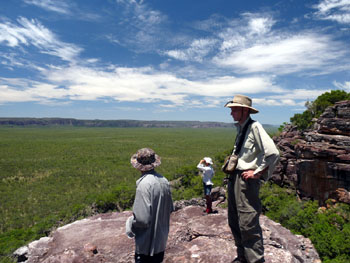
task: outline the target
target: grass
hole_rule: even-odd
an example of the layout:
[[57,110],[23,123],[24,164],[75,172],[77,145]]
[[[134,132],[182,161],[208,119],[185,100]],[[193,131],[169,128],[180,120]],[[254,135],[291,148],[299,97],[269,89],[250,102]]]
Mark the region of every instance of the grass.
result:
[[180,129],[158,128],[86,128],[58,127],[34,128],[0,127],[0,256],[1,262],[18,247],[41,236],[47,235],[52,227],[89,215],[92,205],[104,193],[114,192],[117,185],[133,186],[140,173],[130,165],[130,156],[142,147],[149,147],[155,150],[162,158],[162,165],[156,170],[171,180],[178,170],[185,166],[195,166],[203,156],[213,156],[232,147],[234,139],[234,130],[222,128],[214,129]]

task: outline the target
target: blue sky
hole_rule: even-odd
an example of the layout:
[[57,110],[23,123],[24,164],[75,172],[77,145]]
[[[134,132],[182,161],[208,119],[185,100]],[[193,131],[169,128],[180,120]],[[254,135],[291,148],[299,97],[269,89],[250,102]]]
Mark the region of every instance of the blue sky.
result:
[[244,94],[253,98],[253,106],[261,110],[254,118],[265,124],[281,124],[289,121],[290,117],[305,110],[304,103],[327,91],[341,89],[350,92],[350,0],[285,0],[281,1],[185,0],[23,0],[0,1],[0,117],[57,117],[87,119],[187,120],[232,122],[228,109],[222,106],[236,94]]

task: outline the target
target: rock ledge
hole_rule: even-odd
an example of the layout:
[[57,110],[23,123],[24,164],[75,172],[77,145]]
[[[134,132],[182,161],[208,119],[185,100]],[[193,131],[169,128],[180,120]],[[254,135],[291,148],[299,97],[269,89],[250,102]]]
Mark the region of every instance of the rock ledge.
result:
[[[118,262],[122,263],[133,262],[134,246],[134,239],[128,239],[124,233],[126,219],[131,215],[131,211],[124,211],[97,215],[59,228],[48,237],[45,237],[17,250],[15,253],[19,261],[30,263],[67,263]],[[203,212],[203,207],[192,205],[180,209],[174,212],[171,217],[171,226],[164,263],[187,263],[191,262],[214,263],[225,263],[230,262],[235,258],[236,254],[234,243],[227,221],[227,209],[216,207],[217,213],[208,215]],[[309,239],[293,234],[288,230],[264,216],[260,216],[261,224],[263,231],[266,263],[295,263],[299,262],[310,263],[320,263],[319,257]]]

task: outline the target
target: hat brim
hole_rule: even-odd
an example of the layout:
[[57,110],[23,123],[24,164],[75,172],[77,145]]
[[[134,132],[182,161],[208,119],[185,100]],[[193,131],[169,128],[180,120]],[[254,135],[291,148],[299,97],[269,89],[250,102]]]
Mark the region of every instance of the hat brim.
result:
[[260,112],[256,109],[252,107],[245,105],[237,103],[229,102],[223,107],[233,108],[234,107],[241,107],[248,108],[250,109],[250,113],[253,114]]
[[149,171],[152,170],[157,167],[161,164],[161,158],[156,153],[155,156],[155,161],[153,163],[145,165],[138,162],[137,159],[137,154],[135,154],[131,157],[130,161],[131,165],[135,168],[143,172]]
[[204,160],[205,162],[211,165],[213,165],[213,163],[211,159],[207,159],[207,157],[205,157]]

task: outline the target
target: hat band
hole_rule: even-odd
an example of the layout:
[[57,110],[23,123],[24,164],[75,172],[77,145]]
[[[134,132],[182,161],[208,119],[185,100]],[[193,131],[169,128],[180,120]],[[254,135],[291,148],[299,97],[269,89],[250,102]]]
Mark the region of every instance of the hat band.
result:
[[246,106],[251,107],[248,105],[244,104],[240,102],[235,102],[231,100],[232,101],[227,102],[226,105],[229,104],[233,103],[243,105],[241,106]]

